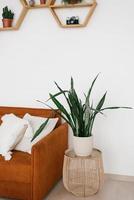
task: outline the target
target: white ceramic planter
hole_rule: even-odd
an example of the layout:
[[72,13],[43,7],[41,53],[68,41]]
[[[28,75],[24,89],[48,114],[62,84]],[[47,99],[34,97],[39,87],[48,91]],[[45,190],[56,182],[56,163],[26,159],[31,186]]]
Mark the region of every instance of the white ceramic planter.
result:
[[77,156],[88,156],[92,153],[93,145],[93,136],[87,137],[79,137],[73,136],[73,145],[75,153]]

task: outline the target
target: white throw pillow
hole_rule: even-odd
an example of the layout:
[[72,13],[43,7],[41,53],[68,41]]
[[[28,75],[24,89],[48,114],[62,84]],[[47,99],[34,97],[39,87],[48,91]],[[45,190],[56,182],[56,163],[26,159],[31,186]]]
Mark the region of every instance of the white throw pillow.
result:
[[26,152],[28,152],[28,154],[31,148],[31,137],[32,139],[34,134],[33,129],[31,125],[27,119],[26,121],[23,117],[23,120],[27,122],[28,127],[23,137],[20,142],[16,145],[15,150]]
[[[40,134],[31,142],[31,149],[32,147],[32,146],[40,140],[51,132],[55,127],[58,121],[58,118],[50,118],[47,124]],[[29,121],[29,122],[31,125],[33,129],[34,133],[39,129],[39,128],[48,118],[39,117],[37,116],[33,116],[27,113],[26,115],[25,113],[24,119],[28,121]],[[30,148],[29,152],[30,154],[31,150]]]
[[5,157],[5,160],[10,160],[11,158],[11,150],[13,150],[18,142],[21,140],[24,134],[25,133],[28,126],[26,120],[24,120],[15,116],[14,114],[7,114],[2,117],[2,121],[3,121],[0,127],[0,154]]
[[28,121],[23,118],[21,118],[17,116],[12,113],[10,114],[5,114],[4,117],[3,115],[1,119],[3,122],[9,120],[9,118],[11,122],[11,119],[13,123],[18,123],[16,122],[26,124],[28,126],[26,130],[25,135],[28,137],[32,137],[33,133],[33,130],[31,124],[28,122],[30,121]]

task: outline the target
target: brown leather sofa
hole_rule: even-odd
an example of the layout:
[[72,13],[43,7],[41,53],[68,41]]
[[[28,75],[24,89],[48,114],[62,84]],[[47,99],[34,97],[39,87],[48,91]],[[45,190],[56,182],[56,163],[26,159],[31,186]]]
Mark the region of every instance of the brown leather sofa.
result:
[[62,124],[60,117],[55,114],[51,110],[47,109],[20,108],[12,107],[0,107],[0,117],[6,113],[13,113],[20,117],[22,117],[25,113],[29,113],[33,115],[45,117],[59,117],[59,120],[56,128],[49,134],[33,146],[31,156],[30,154],[17,151],[14,151],[12,159],[9,161],[5,161],[1,155],[0,157],[0,197],[4,197],[13,199],[28,200],[42,200],[48,192],[61,177],[62,175],[63,159],[65,150],[67,149],[68,133],[68,127],[66,123]]

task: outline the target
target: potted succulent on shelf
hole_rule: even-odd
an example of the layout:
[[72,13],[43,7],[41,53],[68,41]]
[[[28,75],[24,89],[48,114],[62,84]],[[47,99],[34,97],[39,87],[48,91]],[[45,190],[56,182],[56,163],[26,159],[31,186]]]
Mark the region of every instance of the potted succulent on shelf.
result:
[[46,0],[40,0],[40,4],[46,4]]
[[[98,74],[93,81],[91,85],[87,94],[87,96],[85,93],[85,100],[83,104],[82,101],[78,96],[74,87],[74,82],[72,77],[71,80],[71,88],[68,90],[64,90],[55,82],[56,85],[59,91],[58,93],[54,94],[50,94],[50,99],[48,99],[53,101],[53,102],[61,112],[60,114],[63,119],[69,124],[72,129],[73,133],[73,138],[74,150],[77,156],[87,156],[91,154],[93,147],[93,140],[92,131],[96,116],[99,114],[103,115],[104,110],[124,108],[131,109],[130,107],[104,107],[103,108],[107,92],[104,94],[95,107],[94,108],[94,104],[91,100],[91,93],[96,80],[98,76]],[[56,98],[61,95],[63,95],[67,103],[68,107],[66,108],[65,109],[64,105]],[[49,107],[54,110],[51,106],[48,105],[44,102],[38,101],[42,103],[43,103]]]
[[9,11],[8,6],[7,6],[3,8],[3,13],[2,14],[3,20],[2,18],[3,26],[4,28],[11,27],[12,27],[13,17],[14,19],[14,14],[10,9]]
[[84,0],[62,0],[62,3],[67,4],[77,4],[82,2]]

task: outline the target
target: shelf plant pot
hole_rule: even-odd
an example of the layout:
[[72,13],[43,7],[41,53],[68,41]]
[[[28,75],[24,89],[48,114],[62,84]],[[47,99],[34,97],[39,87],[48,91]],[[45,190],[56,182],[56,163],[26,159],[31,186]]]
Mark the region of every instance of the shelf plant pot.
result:
[[33,0],[29,0],[29,5],[32,7],[36,6],[35,5],[35,1]]
[[87,156],[91,155],[93,147],[93,136],[87,137],[79,137],[73,136],[73,145],[75,153],[77,156]]
[[4,18],[3,20],[2,18],[3,26],[4,28],[11,27],[12,27],[12,25],[13,19],[8,19]]
[[81,2],[78,0],[68,0],[68,4],[76,4]]
[[46,0],[40,0],[40,4],[46,4]]
[[62,1],[65,5],[70,4],[76,4],[81,3],[81,0],[62,0]]

